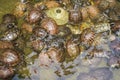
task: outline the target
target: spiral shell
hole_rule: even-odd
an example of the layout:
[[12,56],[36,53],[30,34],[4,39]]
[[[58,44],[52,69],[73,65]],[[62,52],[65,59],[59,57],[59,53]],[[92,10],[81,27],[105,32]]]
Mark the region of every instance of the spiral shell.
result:
[[20,58],[17,52],[11,49],[8,49],[4,50],[1,56],[0,62],[1,61],[4,63],[8,64],[10,66],[15,66],[20,62]]
[[7,31],[5,33],[2,37],[1,40],[9,41],[13,41],[13,40],[17,39],[20,34],[20,30],[16,28],[12,28],[14,29],[10,29]]
[[[38,39],[43,39],[48,35],[47,31],[43,28],[39,27],[35,27],[34,29],[33,27],[33,35],[35,35],[35,36],[40,38]],[[49,24],[49,26],[50,26],[50,25]]]
[[16,26],[17,22],[18,24],[16,16],[12,14],[8,13],[10,14],[5,14],[2,18],[2,23],[7,24],[14,23]]
[[69,21],[75,23],[76,24],[77,23],[81,23],[82,19],[82,15],[80,11],[81,10],[70,10],[69,13]]
[[55,21],[56,20],[54,20],[51,18],[44,18],[41,22],[41,27],[42,27],[47,30],[48,33],[54,35],[58,32],[58,26]]
[[35,51],[42,51],[45,46],[45,43],[43,41],[39,40],[36,40],[32,41],[32,47],[33,47]]
[[51,47],[47,52],[47,53],[53,62],[63,62],[65,59],[65,55],[64,50],[55,48],[53,47]]
[[42,18],[43,14],[42,16],[42,12],[36,9],[31,10],[28,14],[27,19],[27,21],[31,24],[35,24],[39,22]]
[[76,58],[80,53],[79,45],[73,41],[71,40],[69,40],[66,45],[67,53],[68,58],[72,59],[72,60]]
[[86,29],[82,32],[81,36],[81,40],[83,44],[91,45],[94,41],[95,33],[95,32],[88,28],[89,29]]

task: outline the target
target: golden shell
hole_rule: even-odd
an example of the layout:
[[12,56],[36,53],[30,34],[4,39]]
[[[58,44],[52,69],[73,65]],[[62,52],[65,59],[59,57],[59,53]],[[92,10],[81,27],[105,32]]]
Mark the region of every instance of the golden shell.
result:
[[56,22],[58,25],[63,25],[67,23],[68,21],[68,12],[62,8],[60,7],[55,7],[57,8],[52,8],[46,11],[47,16],[53,18]]

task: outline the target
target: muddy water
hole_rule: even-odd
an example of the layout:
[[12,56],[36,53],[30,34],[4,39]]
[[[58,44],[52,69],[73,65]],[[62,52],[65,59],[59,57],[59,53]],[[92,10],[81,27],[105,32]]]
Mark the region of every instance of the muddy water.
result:
[[[76,80],[78,75],[80,74],[78,73],[89,72],[90,69],[93,68],[108,67],[106,64],[106,59],[94,59],[94,61],[91,65],[89,62],[90,61],[84,61],[83,59],[83,62],[80,58],[80,56],[78,56],[78,58],[73,61],[66,64],[67,63],[63,63],[65,66],[74,65],[74,67],[69,69],[71,72],[75,72],[73,73],[67,73],[70,75],[64,75],[62,69],[58,66],[56,66],[61,64],[53,64],[54,66],[49,67],[51,68],[43,68],[38,65],[39,63],[40,62],[36,59],[34,62],[34,64],[26,66],[28,67],[26,68],[28,68],[31,75],[30,75],[28,79],[28,77],[24,78],[17,77],[17,75],[12,79],[15,80]],[[12,13],[12,12],[15,7],[15,3],[19,1],[20,0],[0,0],[0,21],[1,23],[1,19],[4,14],[8,13]],[[120,80],[120,69],[114,69],[116,70],[112,70],[114,77],[114,79],[112,80]],[[58,69],[59,67],[60,71],[61,77],[56,74],[55,73],[56,68]],[[36,70],[36,72],[33,71]]]

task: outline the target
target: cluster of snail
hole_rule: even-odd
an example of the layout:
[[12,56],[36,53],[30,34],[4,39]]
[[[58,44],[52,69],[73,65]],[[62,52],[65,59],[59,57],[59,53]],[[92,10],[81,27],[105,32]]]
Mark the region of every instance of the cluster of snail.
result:
[[[108,59],[108,65],[112,67],[120,67],[120,52],[119,54],[120,48],[120,33],[120,11],[118,11],[120,7],[120,1],[118,0],[51,0],[45,0],[38,2],[34,4],[29,1],[20,0],[22,2],[18,2],[13,14],[9,13],[4,15],[1,22],[0,27],[0,78],[1,78],[5,79],[13,76],[17,70],[16,66],[26,64],[28,63],[25,61],[26,57],[29,53],[26,53],[26,48],[30,48],[29,49],[36,52],[38,56],[40,62],[40,66],[48,67],[53,63],[61,63],[65,61],[73,61],[79,55],[83,55],[85,51],[89,50],[91,46],[92,47],[94,48],[82,57],[85,59],[90,59],[94,57],[107,57]],[[107,50],[106,49],[106,52],[102,46],[103,44],[107,44],[110,48],[112,50]],[[22,20],[20,24],[18,20]],[[108,53],[111,51],[111,54]]]

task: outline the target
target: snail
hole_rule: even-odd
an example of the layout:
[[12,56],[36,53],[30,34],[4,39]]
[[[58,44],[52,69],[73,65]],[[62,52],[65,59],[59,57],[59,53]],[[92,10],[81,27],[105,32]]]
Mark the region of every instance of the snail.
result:
[[81,34],[81,40],[83,44],[91,45],[94,41],[95,35],[96,35],[94,31],[93,31],[89,28],[84,30],[83,31]]
[[0,79],[4,79],[12,77],[14,74],[14,69],[11,67],[0,66]]
[[0,39],[3,40],[8,41],[12,41],[16,39],[17,39],[20,34],[20,30],[17,28],[13,28],[8,30],[7,30]]
[[90,18],[90,19],[94,20],[96,17],[97,19],[100,14],[99,8],[98,10],[97,6],[93,5],[89,5],[91,6],[82,7],[81,10],[83,20],[86,20]]
[[[46,30],[47,29],[45,29],[41,27],[34,27],[32,32],[34,33],[32,34],[40,39],[44,39],[48,34]],[[49,24],[48,26],[50,26]],[[44,27],[44,26],[43,25],[43,27]]]
[[10,66],[16,66],[18,63],[19,65],[20,59],[19,53],[14,50],[10,49],[4,49],[2,52],[0,61],[2,61],[4,63],[9,65]]
[[33,24],[39,23],[39,20],[40,22],[43,16],[42,12],[41,11],[37,9],[35,9],[31,10],[29,13],[28,11],[28,15],[26,19],[28,23]]
[[81,16],[82,15],[80,11],[74,10],[70,10],[69,13],[69,21],[75,23],[80,23],[82,19]]
[[2,23],[7,24],[11,24],[12,23],[16,25],[18,23],[17,20],[16,16],[12,14],[8,13],[8,14],[3,15],[2,19]]
[[73,33],[71,32],[70,28],[64,26],[60,26],[62,27],[59,27],[58,32],[58,36],[65,38],[71,34]]
[[77,7],[79,6],[75,5],[73,10],[70,10],[69,13],[69,21],[75,24],[80,23],[81,23],[82,19],[82,14],[80,10],[79,11],[79,7],[77,10]]
[[37,39],[39,40],[33,40],[32,42],[32,46],[34,50],[39,52],[43,50],[44,49],[46,44],[41,40]]
[[58,33],[58,26],[54,19],[47,17],[48,18],[44,18],[41,22],[41,27],[45,29],[46,29],[49,34],[54,35]]
[[45,66],[49,67],[52,63],[59,63],[64,61],[65,60],[65,56],[64,49],[60,48],[60,49],[53,47],[49,48],[48,50],[44,51],[43,51],[39,54],[40,64],[41,66]]
[[74,60],[80,53],[79,44],[74,41],[70,40],[66,43],[66,47],[68,59],[70,59]]
[[65,60],[65,56],[64,49],[60,48],[61,49],[54,48],[56,47],[52,47],[48,49],[47,53],[52,61],[55,62],[63,62]]

